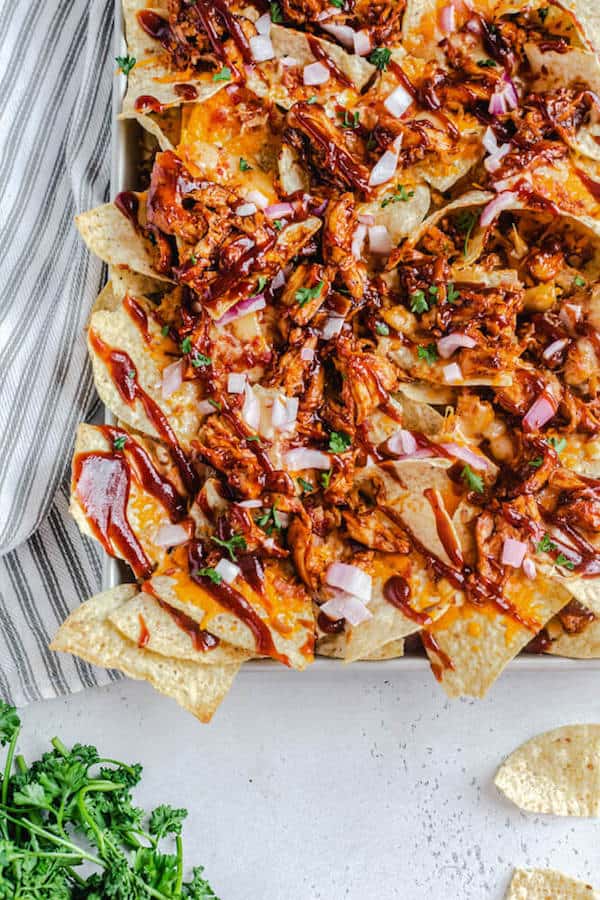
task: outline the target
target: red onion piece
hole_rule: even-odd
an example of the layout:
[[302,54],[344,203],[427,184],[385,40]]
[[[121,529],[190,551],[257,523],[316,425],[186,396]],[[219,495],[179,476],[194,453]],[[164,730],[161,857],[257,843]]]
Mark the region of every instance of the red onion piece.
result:
[[240,301],[232,307],[217,321],[217,325],[222,326],[240,317],[263,309],[266,305],[264,294],[258,294]]
[[333,36],[348,49],[353,50],[354,48],[354,31],[351,27],[344,25],[333,25],[321,25],[322,29]]
[[318,61],[307,65],[303,68],[303,83],[308,86],[325,84],[330,79],[330,70],[322,63]]
[[280,63],[285,67],[294,67],[298,65],[298,59],[292,56],[287,55],[280,58]]
[[375,225],[375,218],[373,214],[369,213],[360,213],[356,216],[359,223],[367,225]]
[[359,224],[356,228],[353,235],[351,246],[351,250],[352,256],[356,259],[361,259],[365,240],[367,233],[367,224]]
[[253,215],[257,212],[257,206],[253,203],[241,203],[235,210],[236,214],[241,217],[245,217]]
[[326,320],[323,326],[321,335],[324,340],[329,340],[336,336],[341,332],[344,322],[344,316],[329,316]]
[[272,291],[276,291],[285,285],[286,281],[286,277],[283,269],[280,269],[273,278],[271,282],[270,287]]
[[489,226],[500,214],[504,210],[512,206],[514,202],[518,199],[518,195],[511,191],[503,191],[486,204],[480,216],[479,224],[483,227]]
[[274,58],[275,54],[271,40],[267,35],[259,34],[249,38],[250,47],[254,61],[257,62],[263,62]]
[[545,360],[549,361],[556,354],[561,352],[567,346],[569,342],[569,338],[565,338],[561,339],[558,339],[554,341],[544,350],[542,355]]
[[393,245],[388,231],[386,226],[382,225],[369,226],[368,232],[369,238],[369,248],[371,253],[378,255],[389,255],[393,249]]
[[221,558],[215,566],[215,570],[227,584],[231,584],[241,572],[240,568],[232,562],[225,558]]
[[371,171],[369,179],[369,186],[374,187],[385,183],[391,180],[394,176],[396,171],[398,160],[399,150],[395,152],[387,149],[375,165]]
[[460,366],[456,363],[451,363],[443,368],[443,375],[445,382],[449,384],[458,383],[463,381],[463,374]]
[[209,415],[217,411],[215,407],[209,400],[201,400],[197,405],[197,409],[200,415]]
[[527,551],[527,544],[521,541],[511,538],[505,538],[502,549],[501,562],[503,565],[507,565],[514,568],[520,568]]
[[353,47],[355,55],[365,56],[371,52],[372,46],[371,38],[369,32],[364,30],[361,30],[353,35]]
[[366,604],[370,603],[372,592],[372,578],[368,573],[359,567],[352,565],[338,562],[334,562],[329,565],[325,576],[325,580],[328,585],[339,589],[358,598]]
[[299,471],[312,468],[327,470],[331,467],[331,459],[329,454],[314,449],[303,447],[298,447],[290,450],[285,454],[284,461],[286,468],[292,471]]
[[372,618],[372,614],[358,598],[338,592],[334,598],[321,605],[320,610],[331,619],[335,621],[343,618],[353,626],[356,626],[369,619]]
[[315,351],[311,348],[306,347],[301,350],[300,354],[300,358],[304,361],[313,361],[315,355]]
[[250,499],[248,500],[244,500],[235,504],[243,508],[255,509],[260,508],[264,505],[263,501],[259,499]]
[[522,426],[525,431],[530,431],[537,430],[553,418],[557,408],[553,398],[545,392],[542,392],[532,405],[522,420]]
[[265,35],[269,35],[272,22],[269,13],[265,13],[259,17],[254,24],[258,34]]
[[401,429],[389,437],[385,443],[388,449],[392,454],[400,456],[412,456],[417,450],[417,442],[413,435],[409,430]]
[[469,464],[474,470],[483,471],[489,470],[491,466],[490,462],[480,454],[476,453],[465,446],[450,442],[440,444],[441,448],[454,457]]
[[241,412],[242,418],[251,429],[258,430],[260,423],[261,410],[259,401],[250,385],[247,383],[244,391],[245,397]]
[[165,367],[162,373],[161,394],[164,400],[169,398],[173,393],[179,389],[183,381],[184,361],[181,359]]
[[384,102],[385,107],[391,115],[397,118],[401,117],[413,103],[413,97],[403,86],[399,85],[392,93],[388,95]]
[[284,431],[291,430],[295,426],[298,410],[299,402],[297,397],[287,397],[283,395],[274,398],[271,414],[271,423],[276,430]]
[[172,547],[181,545],[187,542],[190,538],[188,531],[185,527],[180,524],[165,524],[158,529],[153,540],[154,544],[161,547]]
[[246,375],[243,373],[232,373],[228,374],[227,389],[229,393],[239,394],[244,393],[246,382]]
[[495,116],[504,115],[509,111],[518,108],[519,102],[517,93],[513,83],[508,76],[504,73],[501,85],[491,96],[488,109],[490,113]]
[[466,334],[459,332],[453,332],[442,338],[437,341],[437,348],[440,356],[445,359],[449,358],[458,348],[472,348],[476,346],[476,341]]
[[444,35],[450,35],[456,30],[456,18],[455,9],[453,5],[448,5],[441,8],[439,17],[440,29]]
[[253,204],[257,207],[264,210],[269,205],[269,201],[267,197],[260,191],[256,190],[251,190],[245,197],[245,199],[248,203]]
[[292,204],[287,202],[281,202],[279,203],[272,204],[264,208],[264,213],[267,218],[272,220],[294,215],[294,210]]
[[533,560],[528,557],[523,560],[522,567],[523,571],[527,578],[531,579],[535,579],[537,574],[537,569],[535,564]]

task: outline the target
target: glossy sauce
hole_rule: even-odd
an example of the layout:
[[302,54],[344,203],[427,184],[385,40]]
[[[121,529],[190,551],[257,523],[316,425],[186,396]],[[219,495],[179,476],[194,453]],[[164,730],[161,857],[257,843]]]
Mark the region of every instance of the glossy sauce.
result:
[[137,644],[140,649],[144,648],[148,643],[150,639],[150,633],[148,629],[147,624],[141,612],[138,615],[140,630]]
[[142,306],[131,296],[127,294],[122,302],[125,309],[142,334],[145,343],[149,344],[151,341],[148,325],[148,318],[146,313]]
[[442,650],[433,634],[427,631],[422,631],[421,636],[422,642],[426,650],[430,651],[436,655],[438,660],[437,662],[433,660],[429,656],[430,665],[436,680],[441,681],[445,670],[454,670],[454,665],[450,657]]
[[308,42],[313,56],[326,67],[334,78],[346,87],[350,88],[354,88],[352,81],[341,71],[333,59],[326,52],[315,37],[307,35]]
[[385,582],[383,590],[383,595],[387,602],[388,602],[409,618],[424,626],[431,624],[431,620],[427,613],[417,611],[410,605],[411,589],[406,579],[399,575],[393,575]]

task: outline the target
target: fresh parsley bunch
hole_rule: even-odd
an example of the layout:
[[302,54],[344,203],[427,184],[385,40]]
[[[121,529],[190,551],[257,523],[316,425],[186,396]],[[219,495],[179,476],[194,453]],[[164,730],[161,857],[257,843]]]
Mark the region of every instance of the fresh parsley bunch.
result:
[[[182,825],[188,811],[161,804],[148,815],[133,804],[130,790],[141,781],[142,767],[100,757],[95,747],[76,744],[69,750],[57,737],[51,741],[53,749],[29,766],[23,757],[15,754],[21,723],[15,709],[0,700],[0,744],[8,747],[0,791],[0,899],[5,900],[155,900],[218,900],[199,867],[193,869],[191,880],[183,881]],[[165,852],[161,844],[170,837],[174,842],[174,852]]]

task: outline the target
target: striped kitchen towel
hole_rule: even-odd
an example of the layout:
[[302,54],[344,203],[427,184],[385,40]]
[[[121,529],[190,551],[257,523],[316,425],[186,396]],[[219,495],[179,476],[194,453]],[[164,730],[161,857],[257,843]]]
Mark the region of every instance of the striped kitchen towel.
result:
[[0,44],[0,409],[0,695],[18,704],[70,692],[117,677],[47,650],[47,645],[68,610],[100,588],[101,562],[99,550],[80,534],[68,514],[68,476],[76,423],[93,415],[97,403],[86,353],[84,327],[93,300],[104,278],[103,265],[88,253],[73,226],[74,215],[107,199],[109,188],[114,9],[112,0],[0,0],[0,18],[3,35]]

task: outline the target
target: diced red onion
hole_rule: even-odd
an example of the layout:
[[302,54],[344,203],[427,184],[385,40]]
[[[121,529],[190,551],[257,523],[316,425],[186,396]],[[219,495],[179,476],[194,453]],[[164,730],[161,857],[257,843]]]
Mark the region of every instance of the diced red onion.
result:
[[370,53],[372,47],[371,38],[369,32],[364,30],[361,30],[353,35],[353,43],[354,53],[360,56],[365,56]]
[[329,454],[314,449],[303,447],[298,447],[290,450],[285,454],[284,461],[286,468],[292,471],[298,471],[311,468],[327,470],[331,467],[331,459]]
[[181,359],[165,367],[162,373],[161,394],[164,400],[169,398],[173,393],[179,389],[183,381],[184,361]]
[[537,574],[537,570],[536,566],[534,562],[531,558],[527,557],[523,560],[522,567],[524,573],[528,579],[535,579]]
[[298,59],[292,56],[287,55],[280,58],[280,63],[285,67],[294,67],[298,65]]
[[271,41],[268,35],[260,34],[249,38],[249,42],[253,58],[257,62],[267,61],[275,57],[274,49]]
[[330,70],[322,63],[318,61],[307,65],[303,68],[303,83],[308,86],[325,84],[330,79]]
[[288,513],[277,510],[277,516],[279,523],[282,528],[287,528],[289,524],[290,520],[290,516]]
[[520,568],[527,551],[527,544],[521,541],[510,538],[505,538],[502,549],[501,561],[502,565],[506,565],[515,568]]
[[188,531],[185,527],[180,524],[165,524],[158,529],[153,540],[154,544],[161,547],[172,547],[181,545],[187,542],[190,538]]
[[228,374],[227,389],[228,393],[239,394],[244,393],[246,382],[246,375],[243,373],[232,373]]
[[258,294],[240,301],[232,307],[217,321],[217,325],[222,326],[243,316],[263,309],[266,305],[264,294]]
[[216,412],[215,406],[207,400],[201,400],[197,405],[197,409],[199,414],[204,415],[209,415]]
[[490,99],[488,108],[490,113],[495,116],[506,114],[509,111],[518,108],[519,100],[514,84],[508,76],[504,74],[502,80],[501,87],[494,92]]
[[352,255],[356,260],[361,258],[365,240],[367,233],[367,224],[359,224],[356,228],[353,235],[351,246],[351,251]]
[[335,597],[327,601],[321,605],[320,610],[331,619],[335,621],[340,619],[344,619],[354,627],[371,618],[372,614],[358,598],[338,592]]
[[544,350],[542,355],[544,359],[548,361],[556,354],[562,351],[566,347],[569,342],[568,338],[564,338],[562,339],[558,339],[554,341]]
[[264,208],[264,213],[267,218],[273,220],[294,215],[294,210],[292,204],[288,202],[282,202],[278,203],[272,204]]
[[562,323],[572,332],[576,324],[580,321],[582,313],[582,307],[578,305],[566,303],[561,306],[559,314]]
[[399,151],[386,150],[375,165],[371,171],[369,179],[369,186],[374,187],[385,183],[389,181],[394,177],[397,167]]
[[489,226],[500,214],[504,210],[510,207],[518,198],[517,194],[511,191],[503,191],[486,204],[481,214],[479,224],[483,227]]
[[283,269],[280,269],[273,278],[270,285],[271,290],[275,291],[279,289],[285,285],[286,281],[286,277]]
[[484,161],[484,166],[488,172],[495,172],[500,166],[501,159],[511,150],[512,146],[510,142],[499,145],[492,129],[489,126],[484,134],[482,142],[489,155]]
[[466,334],[459,332],[453,332],[442,338],[437,341],[437,348],[440,356],[445,359],[449,358],[458,348],[472,348],[476,346],[476,341]]
[[333,7],[328,7],[327,9],[323,10],[317,14],[316,13],[315,20],[321,22],[326,20],[330,18],[336,14],[338,10]]
[[231,561],[225,558],[221,558],[214,568],[217,573],[227,584],[231,584],[241,572],[240,568]]
[[446,383],[451,384],[461,382],[463,379],[463,374],[460,366],[456,363],[451,363],[443,368],[443,376]]
[[269,13],[265,13],[259,17],[254,24],[258,34],[263,35],[269,35],[272,22]]
[[444,35],[450,35],[456,30],[456,16],[454,6],[448,5],[441,8],[439,17],[440,25],[440,29]]
[[354,31],[351,27],[344,25],[338,25],[333,24],[329,25],[321,25],[322,29],[326,31],[333,36],[348,49],[353,50],[354,46]]
[[238,506],[245,508],[253,509],[260,508],[264,505],[263,501],[259,499],[248,499],[250,500],[245,500],[237,503]]
[[388,438],[386,442],[386,446],[392,454],[400,456],[408,456],[414,454],[417,450],[417,442],[413,435],[409,430],[401,429]]
[[375,225],[375,218],[373,214],[369,213],[360,213],[356,216],[359,223],[367,225]]
[[271,423],[276,430],[288,430],[295,425],[297,416],[299,402],[297,397],[278,396],[274,398],[271,414]]
[[242,217],[246,217],[255,214],[257,211],[257,206],[253,203],[243,203],[238,206],[235,210],[236,214]]
[[488,154],[493,155],[498,152],[499,146],[494,132],[492,128],[488,126],[482,138],[482,143],[484,147]]
[[475,17],[471,17],[467,22],[465,27],[469,31],[474,34],[479,35],[482,29],[481,23],[479,19]]
[[386,226],[382,225],[376,225],[368,227],[369,243],[369,248],[371,253],[379,255],[389,255],[393,248],[392,241]]
[[440,444],[441,448],[454,457],[468,463],[474,469],[480,471],[485,471],[489,469],[491,464],[485,457],[477,453],[462,445],[450,442]]
[[339,562],[334,562],[329,565],[325,577],[326,583],[331,586],[340,589],[353,596],[357,597],[366,604],[370,603],[372,592],[372,579],[370,575],[361,568],[353,565]]
[[258,430],[260,423],[261,410],[259,401],[250,385],[247,383],[244,391],[245,397],[241,412],[242,418],[251,429]]
[[323,326],[321,335],[324,340],[329,340],[339,334],[343,328],[344,320],[344,316],[329,316],[326,320]]
[[391,115],[397,118],[403,115],[413,102],[413,98],[409,92],[400,84],[392,93],[388,95],[384,102],[385,107]]
[[318,217],[322,216],[326,209],[329,201],[325,199],[317,206],[312,210],[312,214]]
[[553,418],[556,412],[556,405],[548,393],[543,392],[534,402],[522,420],[523,429],[527,431],[537,430]]
[[300,353],[300,358],[305,361],[311,361],[314,359],[315,353],[314,349],[307,347],[303,347]]
[[257,190],[252,190],[245,196],[245,200],[249,203],[254,204],[259,208],[264,210],[265,208],[269,206],[269,201],[267,197],[261,192]]

